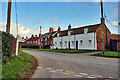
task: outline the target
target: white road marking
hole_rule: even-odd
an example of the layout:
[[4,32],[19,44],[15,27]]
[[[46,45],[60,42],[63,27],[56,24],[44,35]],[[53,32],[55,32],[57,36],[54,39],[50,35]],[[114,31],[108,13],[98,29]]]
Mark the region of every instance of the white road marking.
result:
[[62,72],[64,70],[56,69],[57,71],[61,71]]
[[94,75],[89,75],[94,77],[96,76]]
[[75,73],[70,71],[66,71],[66,72],[71,74],[75,74]]
[[92,76],[91,76],[87,76],[87,78],[96,78]]
[[83,75],[87,75],[89,74],[83,73],[77,73]]
[[[66,71],[59,69],[50,70],[53,68],[45,68],[44,68],[40,66],[36,67],[41,69],[39,70],[47,70],[48,69],[50,71],[48,72],[58,73],[63,72],[60,74],[63,74],[68,75],[73,74],[73,76],[80,77],[86,76],[88,78],[93,78],[97,77],[102,78],[102,76],[98,75],[92,75],[88,76],[88,74],[84,73],[80,73],[76,74],[75,72],[70,71]],[[113,77],[108,77],[111,78]]]
[[61,74],[67,74],[68,76],[69,73],[64,72]]
[[81,77],[82,77],[84,76],[75,74],[74,76]]
[[54,71],[50,70],[49,72],[57,73],[57,71]]
[[103,77],[99,75],[97,77],[101,78]]
[[48,69],[53,69],[51,68],[45,68]]
[[114,78],[112,77],[107,77],[110,78]]

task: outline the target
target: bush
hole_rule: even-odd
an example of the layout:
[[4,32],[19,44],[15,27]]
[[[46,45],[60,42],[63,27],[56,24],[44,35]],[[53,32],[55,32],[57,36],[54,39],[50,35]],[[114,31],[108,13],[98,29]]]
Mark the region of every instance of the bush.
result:
[[2,32],[2,57],[3,61],[2,59],[3,63],[4,64],[13,57],[11,56],[14,56],[16,51],[16,43],[17,39],[12,35],[8,33],[4,32]]
[[22,48],[35,48],[39,49],[39,45],[22,45]]

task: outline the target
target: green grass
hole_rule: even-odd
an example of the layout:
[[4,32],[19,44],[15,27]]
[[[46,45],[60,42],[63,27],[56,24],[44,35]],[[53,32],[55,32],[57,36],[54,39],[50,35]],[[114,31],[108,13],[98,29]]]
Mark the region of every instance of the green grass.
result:
[[22,49],[31,50],[35,50],[44,51],[55,52],[68,53],[82,53],[93,52],[93,50],[72,50],[60,49],[56,50],[58,49],[34,49],[28,48],[24,48]]
[[118,52],[106,51],[105,54],[100,53],[94,54],[91,56],[96,56],[107,57],[116,58],[120,58],[120,53]]
[[21,58],[17,56],[12,59],[8,62],[6,63],[8,64],[2,65],[2,78],[16,78],[17,75],[19,79],[21,77],[24,76],[22,75],[29,71],[31,67],[34,63],[35,62],[34,57],[24,52],[23,53],[21,49],[20,52],[20,56],[24,58]]

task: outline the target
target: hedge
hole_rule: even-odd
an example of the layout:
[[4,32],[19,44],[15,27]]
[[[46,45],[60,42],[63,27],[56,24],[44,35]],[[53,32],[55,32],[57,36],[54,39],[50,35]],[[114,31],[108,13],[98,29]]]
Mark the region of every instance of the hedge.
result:
[[4,32],[2,32],[2,60],[3,64],[4,64],[14,56],[15,56],[16,48],[16,43],[17,39],[12,35],[8,33]]

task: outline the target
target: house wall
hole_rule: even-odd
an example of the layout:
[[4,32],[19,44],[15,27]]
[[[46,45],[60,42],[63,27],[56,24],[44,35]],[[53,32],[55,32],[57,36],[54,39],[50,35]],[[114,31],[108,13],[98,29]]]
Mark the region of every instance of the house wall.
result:
[[[76,49],[76,41],[78,41],[78,49],[86,49],[93,50],[97,50],[96,36],[96,33],[95,32],[83,34],[72,35],[68,36],[56,37],[53,38],[53,42],[54,46],[50,48],[57,49],[55,48],[61,49],[65,49],[69,48],[69,41],[70,43],[70,49]],[[84,41],[83,42],[82,46],[81,44],[80,46],[80,40]],[[89,40],[91,40],[91,44],[89,44]],[[65,41],[67,41],[67,45],[65,45]],[[72,41],[74,41],[74,44],[72,44]],[[60,42],[62,42],[62,45],[60,45]],[[54,43],[57,42],[57,45]]]
[[[91,33],[81,34],[76,35],[76,41],[74,42],[78,41],[78,49],[84,49],[97,50],[96,36],[96,33],[94,32]],[[83,42],[81,46],[80,40],[83,40],[81,41]],[[89,43],[89,40],[91,40],[91,43]]]
[[[102,26],[100,26],[98,30],[96,32],[97,46],[97,50],[102,51],[103,50],[103,46],[102,33]],[[109,50],[110,48],[110,40],[109,35],[110,37],[111,33],[108,28],[104,25],[104,42],[105,46],[104,44],[105,50]]]

